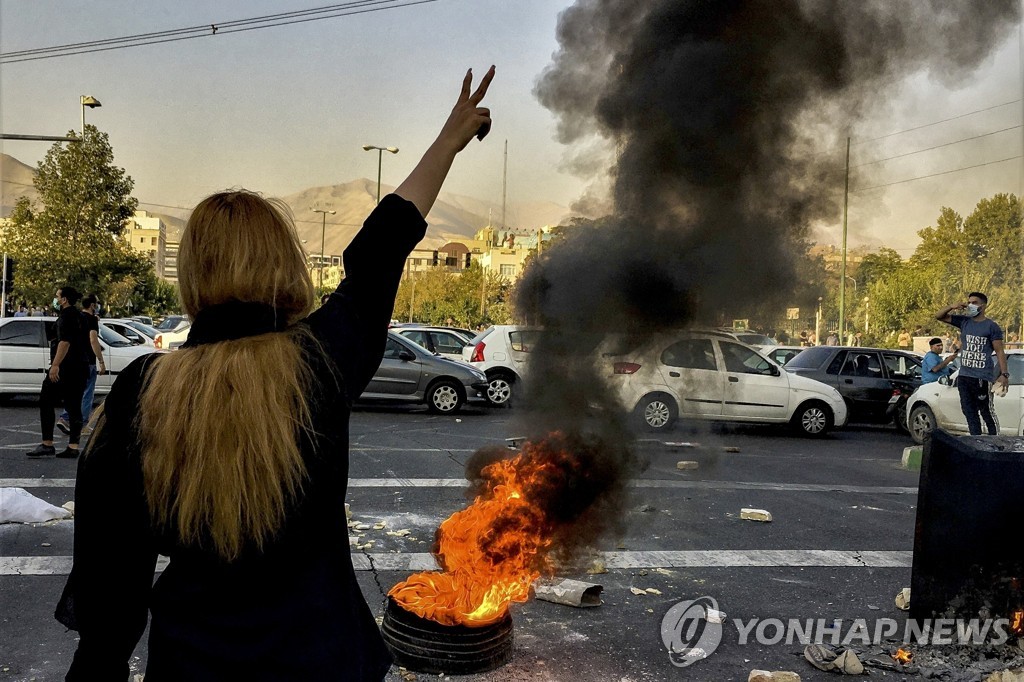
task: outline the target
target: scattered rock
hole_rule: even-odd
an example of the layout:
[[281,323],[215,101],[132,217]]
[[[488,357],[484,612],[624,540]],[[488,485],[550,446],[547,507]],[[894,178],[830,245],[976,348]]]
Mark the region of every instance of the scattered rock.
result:
[[864,667],[854,651],[851,649],[847,649],[835,659],[834,664],[835,668],[844,674],[851,675],[860,675],[864,673]]
[[984,679],[984,682],[1024,682],[1024,668],[1013,670],[1005,670],[996,672]]
[[387,531],[386,535],[391,536],[400,537],[404,537],[409,535],[411,531],[408,529],[401,529],[394,531]]
[[661,591],[655,588],[646,588],[645,592],[656,595],[661,595],[662,593]]
[[911,588],[905,586],[897,595],[895,599],[895,604],[898,609],[905,611],[909,610],[911,597]]
[[768,671],[755,669],[751,671],[748,677],[748,682],[800,682],[801,678],[797,673],[790,671]]
[[61,507],[74,514],[75,508],[75,501],[66,501]]
[[699,443],[687,442],[666,442],[663,444],[670,447],[683,448],[695,448],[699,447]]
[[635,595],[645,595],[648,593],[644,590],[636,587],[630,587],[630,591]]
[[741,451],[739,447],[731,446],[725,446],[727,447],[723,447],[723,451],[729,453],[738,453]]
[[763,522],[770,522],[773,520],[770,512],[761,509],[743,508],[742,507],[740,517],[742,519]]
[[385,528],[387,523],[383,521],[373,524],[373,528],[376,530],[381,530]]
[[657,511],[657,507],[649,504],[644,504],[637,507],[637,511],[643,513],[648,513],[652,512]]
[[349,503],[345,503],[344,505],[346,517],[347,521],[351,521],[351,509]]
[[51,543],[47,542],[42,542],[40,545],[40,546],[45,547],[50,547],[51,545]]
[[696,461],[683,460],[685,461],[678,461],[676,467],[680,470],[694,470],[699,468],[699,463]]
[[820,644],[810,644],[804,648],[804,657],[810,664],[822,671],[831,671],[836,667],[835,662],[836,654],[825,646]]

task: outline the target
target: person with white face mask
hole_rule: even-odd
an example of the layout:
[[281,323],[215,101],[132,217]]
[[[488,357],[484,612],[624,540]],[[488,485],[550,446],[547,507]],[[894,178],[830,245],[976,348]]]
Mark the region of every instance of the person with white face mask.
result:
[[[997,323],[984,315],[989,301],[983,292],[971,292],[966,301],[949,305],[936,313],[936,319],[961,329],[961,367],[957,380],[961,406],[971,435],[981,435],[981,419],[985,421],[989,435],[996,435],[998,431],[990,408],[993,380],[1004,392],[1009,383],[1009,376],[1003,341],[1003,332]],[[998,377],[992,358],[994,352],[998,365]],[[964,314],[952,315],[954,309],[962,309]]]

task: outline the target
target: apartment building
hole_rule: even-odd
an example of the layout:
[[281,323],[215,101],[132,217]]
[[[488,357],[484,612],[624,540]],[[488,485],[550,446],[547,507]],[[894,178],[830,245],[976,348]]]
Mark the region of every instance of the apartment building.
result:
[[[152,215],[145,211],[140,210],[135,212],[134,216],[126,222],[125,238],[134,250],[148,256],[153,264],[157,276],[165,279],[165,274],[167,243],[167,228],[164,222],[157,216]],[[177,275],[175,258],[175,281]]]

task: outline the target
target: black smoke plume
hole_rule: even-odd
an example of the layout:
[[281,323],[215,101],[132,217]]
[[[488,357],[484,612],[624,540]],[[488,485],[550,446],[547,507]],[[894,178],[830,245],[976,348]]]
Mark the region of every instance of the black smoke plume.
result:
[[[832,0],[579,0],[559,16],[559,51],[536,85],[535,94],[557,116],[560,141],[584,149],[600,136],[613,151],[612,214],[587,227],[579,227],[532,262],[518,286],[516,307],[522,318],[546,330],[531,350],[521,428],[538,438],[554,429],[612,446],[586,452],[606,473],[599,482],[614,492],[639,466],[630,451],[630,428],[603,380],[611,371],[602,353],[613,333],[635,340],[656,331],[742,318],[763,304],[785,302],[795,278],[793,264],[812,223],[841,219],[843,141],[860,113],[874,106],[902,79],[924,69],[946,82],[965,78],[1018,22],[1019,0]],[[600,499],[600,491],[576,491],[586,499]]]

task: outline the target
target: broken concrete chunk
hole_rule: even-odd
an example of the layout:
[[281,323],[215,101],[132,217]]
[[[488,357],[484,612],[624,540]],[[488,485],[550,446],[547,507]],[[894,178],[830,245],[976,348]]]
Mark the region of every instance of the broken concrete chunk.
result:
[[855,653],[852,649],[847,649],[834,660],[835,668],[844,674],[851,675],[861,675],[864,671],[863,665]]
[[754,669],[748,676],[748,682],[800,682],[801,678],[797,673],[789,671],[767,671]]
[[635,595],[645,595],[648,593],[644,590],[636,587],[630,587],[630,591]]
[[601,605],[600,595],[604,587],[600,585],[569,579],[539,579],[534,584],[534,588],[536,599],[576,607],[595,607]]
[[75,508],[75,501],[66,501],[61,507],[74,514]]
[[684,448],[694,448],[699,447],[699,443],[687,442],[665,442],[664,445],[669,447]]
[[364,523],[355,523],[357,524],[353,527],[357,530],[368,530],[372,527],[368,524]]
[[346,518],[349,522],[351,519],[351,509],[349,503],[345,503],[344,506],[345,510]]
[[727,447],[723,447],[723,451],[729,453],[738,453],[741,451],[739,447],[731,446],[725,446]]
[[821,644],[808,644],[804,650],[804,657],[810,664],[822,671],[829,671],[836,668],[836,654],[830,649]]
[[772,516],[770,512],[762,509],[743,508],[742,507],[740,517],[742,519],[763,522],[772,522]]
[[649,593],[650,594],[661,595],[662,593],[661,591],[655,588],[646,588],[645,592]]
[[387,523],[383,521],[373,524],[373,528],[376,530],[381,530],[385,528]]
[[901,610],[906,611],[910,609],[911,588],[905,586],[897,595],[895,599],[896,607]]
[[724,612],[714,609],[709,609],[706,610],[708,622],[721,624],[725,623],[726,615]]
[[400,537],[404,537],[409,535],[411,531],[408,529],[401,529],[396,531],[387,531],[386,535],[391,536]]
[[1024,668],[1012,670],[1009,669],[996,672],[989,676],[984,678],[984,682],[1024,682]]
[[678,461],[676,467],[680,470],[694,470],[699,468],[699,463],[696,461],[683,460],[685,461]]

